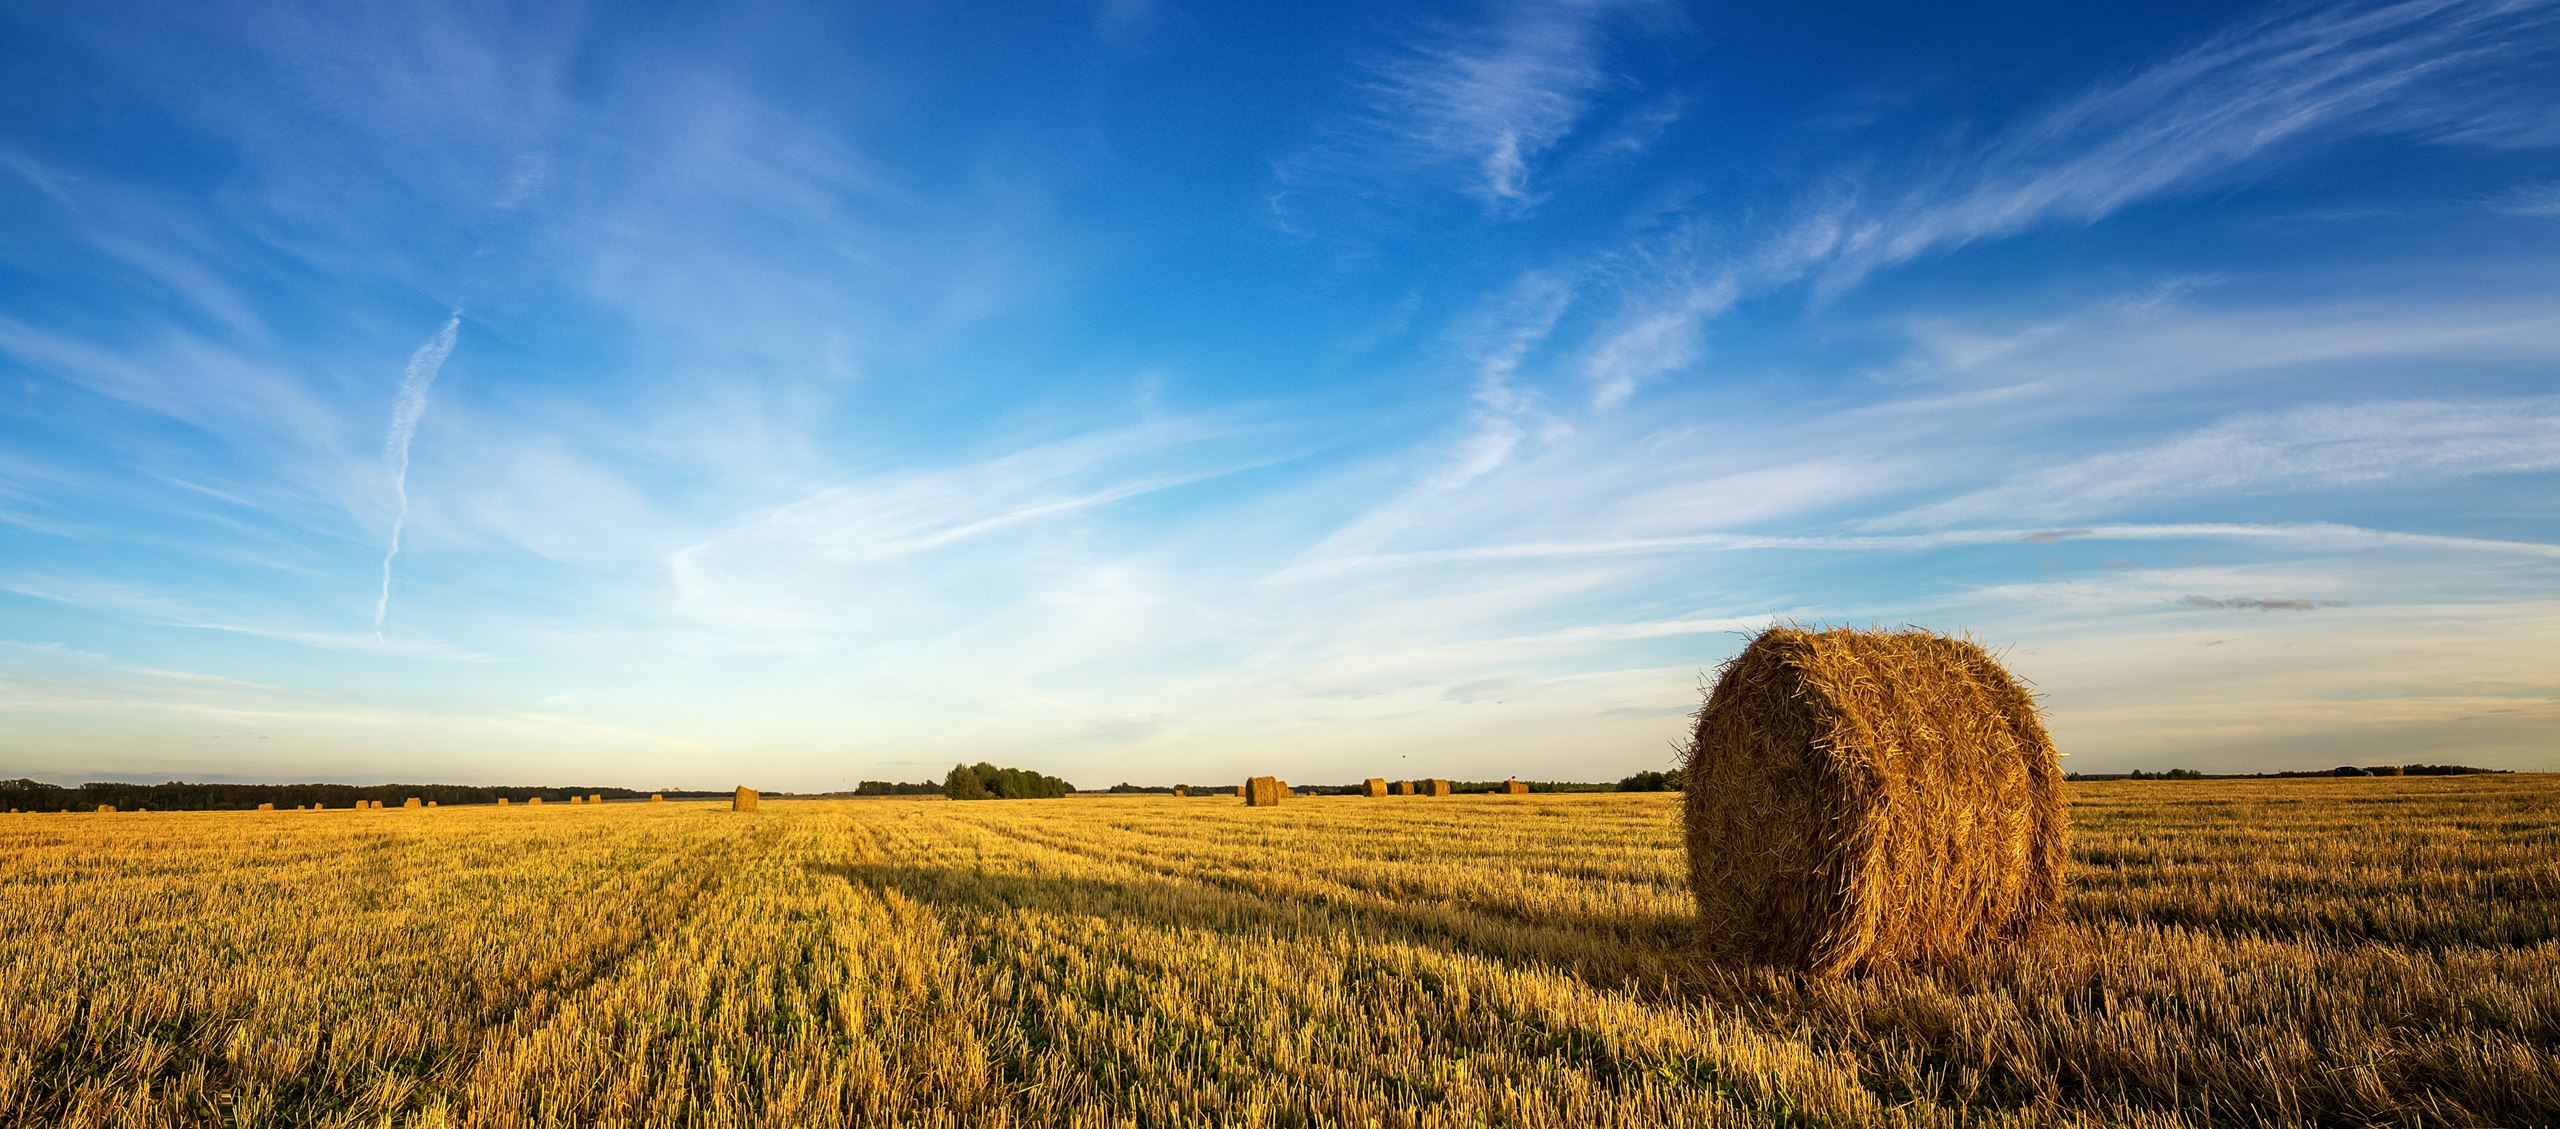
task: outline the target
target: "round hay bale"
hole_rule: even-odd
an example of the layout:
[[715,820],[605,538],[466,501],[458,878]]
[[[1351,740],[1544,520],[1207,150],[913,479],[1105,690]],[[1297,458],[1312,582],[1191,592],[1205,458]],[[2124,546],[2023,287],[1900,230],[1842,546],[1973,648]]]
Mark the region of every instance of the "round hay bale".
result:
[[757,790],[743,786],[737,786],[733,796],[733,812],[754,812],[758,810],[760,794]]
[[1693,889],[1707,935],[1734,956],[1829,975],[1908,961],[1941,961],[2023,936],[2058,911],[2067,832],[2057,753],[2041,723],[2033,696],[1976,644],[1927,632],[1774,627],[1757,636],[1724,670],[1701,711],[1686,759],[1683,814]]
[[1276,778],[1267,776],[1250,777],[1244,786],[1244,790],[1247,806],[1257,807],[1278,806],[1284,794],[1283,786]]

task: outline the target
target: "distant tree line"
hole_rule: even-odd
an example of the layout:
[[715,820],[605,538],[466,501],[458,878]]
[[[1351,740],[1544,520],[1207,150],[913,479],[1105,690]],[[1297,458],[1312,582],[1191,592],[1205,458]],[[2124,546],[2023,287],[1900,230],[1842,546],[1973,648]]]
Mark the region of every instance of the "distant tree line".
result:
[[1063,779],[1030,770],[1000,767],[984,762],[973,765],[957,764],[947,775],[943,785],[944,795],[954,800],[1053,798],[1065,796],[1074,791],[1073,786]]
[[[317,803],[330,807],[351,807],[358,800],[377,800],[394,807],[413,797],[442,805],[493,804],[501,797],[520,803],[537,796],[548,802],[565,802],[573,796],[601,795],[609,800],[643,798],[649,793],[614,787],[493,787],[427,784],[390,784],[382,785],[199,783],[174,781],[158,784],[92,782],[66,787],[28,779],[0,780],[0,810],[52,811],[93,810],[100,805],[113,805],[123,810],[250,810],[265,802],[284,808]],[[708,797],[727,794],[664,791],[669,798]]]
[[[2388,775],[2380,770],[2354,766],[2341,766],[2333,769],[2279,771],[2275,772],[2208,774],[2193,769],[2177,768],[2155,772],[2137,769],[2121,774],[2066,772],[2065,779],[2069,781],[2142,780],[2271,779],[2289,779]],[[2449,776],[2483,774],[2504,774],[2511,770],[2481,768],[2472,766],[2412,764],[2400,767],[2406,776]]]
[[868,780],[859,782],[853,794],[859,796],[884,796],[943,795],[946,790],[944,782],[926,781],[910,783]]

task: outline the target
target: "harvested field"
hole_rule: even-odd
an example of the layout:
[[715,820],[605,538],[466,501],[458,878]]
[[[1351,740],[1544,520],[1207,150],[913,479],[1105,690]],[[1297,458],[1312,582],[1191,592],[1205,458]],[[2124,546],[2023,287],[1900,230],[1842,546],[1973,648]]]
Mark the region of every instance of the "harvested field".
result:
[[[0,823],[0,1122],[19,1124],[1288,1124],[1915,1124],[2548,1123],[2560,1114],[2560,991],[2560,777],[2071,784],[2072,858],[2063,919],[2046,935],[1955,965],[1824,980],[1701,961],[1673,794],[1465,795],[1428,805],[1304,804],[1271,811],[1143,797],[994,802],[777,800],[743,821],[715,802],[582,806],[544,819],[461,805],[430,822],[327,814],[283,822],[246,813],[46,814]],[[350,891],[326,913],[308,912],[312,890]]]

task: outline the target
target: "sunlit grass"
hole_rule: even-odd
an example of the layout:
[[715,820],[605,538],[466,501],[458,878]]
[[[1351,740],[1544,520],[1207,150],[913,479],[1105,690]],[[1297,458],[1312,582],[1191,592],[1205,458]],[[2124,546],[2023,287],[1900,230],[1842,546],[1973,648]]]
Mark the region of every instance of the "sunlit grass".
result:
[[2560,779],[2516,778],[2076,784],[2069,920],[2049,937],[1969,965],[1825,982],[1699,963],[1669,795],[1302,799],[1254,810],[1229,797],[995,802],[769,800],[753,815],[692,803],[419,810],[0,816],[0,1119],[43,1124],[1509,1124],[2125,1122],[2547,1123],[2560,1109]]

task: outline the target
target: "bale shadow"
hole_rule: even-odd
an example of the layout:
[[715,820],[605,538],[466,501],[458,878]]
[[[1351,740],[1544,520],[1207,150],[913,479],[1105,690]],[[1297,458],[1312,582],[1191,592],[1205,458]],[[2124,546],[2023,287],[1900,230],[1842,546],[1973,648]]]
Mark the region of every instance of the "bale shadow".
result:
[[1566,977],[1659,1006],[1714,1008],[1773,1032],[1815,1036],[1858,1059],[1908,1048],[1941,1083],[1923,1088],[1860,1066],[1867,1087],[1887,1102],[1911,1101],[1925,1089],[1981,1114],[2003,1115],[2082,1097],[2126,1097],[2125,1078],[2031,1078],[1969,1046],[1952,1018],[1881,1005],[1910,994],[1967,996],[2004,993],[2013,986],[2010,962],[2030,958],[2018,950],[1958,966],[1906,968],[1877,977],[1819,978],[1752,962],[1710,937],[1687,915],[1561,915],[1539,922],[1524,922],[1490,907],[1436,901],[1290,895],[1211,876],[1074,877],[958,865],[810,862],[810,872],[898,895],[938,910],[988,917],[1018,910],[1070,914],[1254,940],[1289,940],[1341,935],[1450,951],[1524,971]]
[[1294,896],[1204,876],[1071,877],[956,866],[880,863],[811,862],[811,872],[904,896],[937,909],[988,914],[1019,910],[1075,914],[1259,940],[1291,940],[1336,935],[1446,949],[1519,968],[1561,973],[1597,987],[1658,999],[1695,998],[1717,977],[1701,963],[1701,944],[1692,918],[1668,915],[1564,915],[1529,922],[1489,906],[1422,900],[1399,902],[1374,896]]

